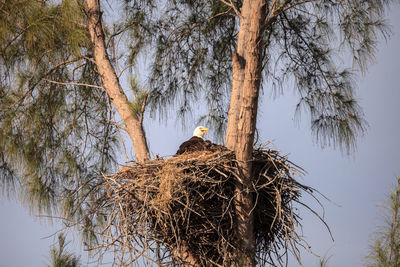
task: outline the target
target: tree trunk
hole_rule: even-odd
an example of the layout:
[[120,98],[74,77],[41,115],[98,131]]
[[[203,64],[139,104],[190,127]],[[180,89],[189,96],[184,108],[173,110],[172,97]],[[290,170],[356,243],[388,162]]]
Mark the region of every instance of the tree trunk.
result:
[[[226,145],[229,149],[234,150],[236,145],[237,137],[237,127],[239,119],[241,96],[242,87],[244,79],[245,73],[245,55],[247,44],[246,39],[247,41],[249,31],[250,21],[249,19],[241,19],[240,24],[240,30],[238,34],[238,39],[237,50],[233,52],[232,59],[232,86],[231,91],[230,104],[228,114],[228,122],[225,140],[226,141]],[[250,18],[250,8],[246,9],[242,8],[241,13],[242,18]]]
[[[104,32],[102,28],[101,11],[100,12],[99,0],[87,0],[88,14],[88,23],[91,39],[93,44],[94,56],[95,60],[104,88],[112,101],[116,109],[126,125],[127,131],[132,141],[136,156],[136,159],[140,162],[144,162],[150,158],[144,131],[141,120],[137,116],[131,109],[126,96],[120,84],[117,76],[108,56],[105,45],[104,36]],[[189,253],[184,245],[183,245],[175,251],[175,257],[185,262],[185,265],[198,266],[194,257]]]
[[181,246],[177,248],[176,249],[174,252],[174,257],[180,262],[181,266],[199,267],[199,264],[198,264],[196,259],[193,255],[189,253],[186,245],[185,244],[181,244]]
[[94,57],[98,71],[100,75],[103,86],[120,116],[126,125],[127,131],[132,141],[133,147],[135,151],[136,161],[143,162],[150,158],[144,130],[142,123],[137,116],[132,110],[128,104],[128,100],[120,84],[117,76],[108,56],[105,41],[104,32],[102,27],[101,10],[100,12],[99,0],[87,0],[87,7],[88,25],[93,47]]
[[242,180],[236,184],[236,197],[235,201],[238,242],[238,264],[241,266],[255,266],[255,258],[254,218],[251,212],[253,206],[252,193],[252,157],[254,137],[256,126],[256,122],[259,92],[261,76],[262,43],[266,13],[266,2],[262,0],[245,0],[241,10],[241,19],[238,43],[237,55],[233,55],[233,74],[231,102],[230,104],[226,142],[227,147],[234,150],[241,170],[240,176]]

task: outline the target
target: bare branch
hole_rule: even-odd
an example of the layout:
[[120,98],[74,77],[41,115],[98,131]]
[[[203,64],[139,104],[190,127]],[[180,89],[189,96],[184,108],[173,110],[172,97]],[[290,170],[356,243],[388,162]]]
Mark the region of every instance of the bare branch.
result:
[[67,82],[60,82],[47,79],[43,79],[43,80],[54,84],[65,85],[81,86],[90,87],[94,88],[103,89],[103,87],[89,84],[81,83],[69,82],[65,83]]

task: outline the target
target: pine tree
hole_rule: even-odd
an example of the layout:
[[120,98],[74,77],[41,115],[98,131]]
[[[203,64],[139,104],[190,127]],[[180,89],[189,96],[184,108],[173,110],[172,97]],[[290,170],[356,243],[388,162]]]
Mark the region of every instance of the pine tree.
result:
[[383,207],[385,208],[385,225],[382,229],[382,231],[377,232],[375,237],[374,244],[370,247],[370,251],[366,259],[366,266],[374,267],[378,266],[381,267],[385,267],[400,266],[400,177],[397,177],[397,185],[390,195],[389,200]]
[[79,262],[79,257],[76,256],[71,253],[68,253],[66,250],[67,243],[65,241],[65,237],[63,234],[59,234],[58,237],[58,248],[57,246],[53,246],[50,251],[50,262],[49,267],[77,267],[80,265]]
[[[252,201],[249,194],[251,187],[251,158],[256,127],[258,100],[261,90],[283,90],[293,80],[299,96],[298,111],[307,110],[311,116],[312,131],[318,144],[339,146],[350,151],[354,146],[356,138],[364,132],[366,126],[361,109],[354,97],[353,71],[364,70],[373,57],[380,32],[385,38],[388,32],[383,21],[384,11],[390,0],[345,1],[319,0],[227,1],[223,0],[201,1],[124,1],[124,16],[113,22],[105,17],[115,9],[109,8],[113,1],[86,0],[41,1],[21,0],[10,1],[0,0],[0,130],[0,175],[4,186],[19,183],[18,189],[27,203],[46,213],[58,210],[67,218],[82,223],[87,242],[96,242],[94,230],[101,225],[106,215],[96,216],[96,221],[85,220],[86,215],[94,212],[89,205],[106,193],[98,189],[102,181],[100,174],[112,170],[118,150],[120,128],[127,132],[135,150],[137,161],[144,162],[150,158],[143,126],[143,116],[146,108],[155,114],[166,112],[173,106],[183,118],[193,109],[198,99],[204,99],[209,109],[202,119],[225,136],[226,146],[236,152],[236,157],[241,163],[243,183],[237,184],[237,231],[242,238],[238,248],[238,261],[247,266],[253,266],[256,253],[253,234]],[[153,54],[148,92],[139,92],[136,99],[129,101],[121,80],[126,73],[142,54]],[[340,52],[353,57],[354,68],[346,69],[337,57],[338,45],[342,48]],[[124,125],[116,124],[114,115],[117,111]],[[118,49],[124,40],[123,55]],[[119,68],[122,61],[127,67]]]
[[[354,97],[353,72],[357,70],[365,71],[369,60],[373,58],[379,32],[385,37],[388,33],[383,21],[383,11],[390,1],[287,1],[170,1],[163,16],[153,23],[161,29],[156,36],[156,59],[153,68],[152,84],[154,89],[150,94],[155,101],[155,107],[162,108],[161,103],[166,103],[181,104],[179,110],[183,112],[190,110],[190,102],[200,96],[204,96],[209,106],[209,113],[203,117],[219,129],[226,129],[225,136],[226,146],[236,152],[237,159],[242,162],[243,183],[237,185],[237,229],[242,241],[239,254],[243,252],[244,266],[254,265],[255,246],[252,233],[253,221],[251,214],[252,201],[248,192],[251,191],[251,160],[257,116],[258,97],[262,88],[280,90],[288,85],[287,81],[294,81],[300,99],[296,111],[306,110],[311,116],[312,131],[317,142],[323,145],[339,146],[350,152],[354,147],[356,138],[364,133],[366,126],[361,109]],[[336,57],[337,50],[334,46],[340,46],[345,52],[353,56],[354,69],[345,68]],[[130,1],[132,13],[143,8],[137,8],[136,1]],[[208,93],[203,95],[204,89]]]

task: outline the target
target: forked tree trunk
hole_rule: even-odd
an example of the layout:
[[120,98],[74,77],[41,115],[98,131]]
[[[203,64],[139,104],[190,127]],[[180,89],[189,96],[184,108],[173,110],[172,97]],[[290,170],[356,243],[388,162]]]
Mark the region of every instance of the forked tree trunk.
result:
[[241,17],[240,28],[237,47],[237,53],[233,57],[233,71],[232,92],[228,120],[228,125],[226,139],[226,143],[227,147],[235,151],[236,157],[239,163],[242,181],[237,183],[235,204],[236,212],[236,221],[238,240],[238,264],[241,266],[255,266],[255,260],[254,217],[251,212],[253,205],[251,192],[252,188],[252,163],[251,163],[256,122],[259,92],[261,77],[262,41],[266,16],[266,2],[263,0],[244,0],[241,12]]
[[101,10],[100,12],[99,0],[87,0],[87,7],[88,25],[93,47],[94,57],[98,71],[100,75],[103,86],[120,116],[124,122],[128,133],[133,144],[137,161],[144,162],[150,158],[144,130],[141,120],[139,120],[138,116],[133,112],[128,103],[128,100],[120,84],[114,68],[111,63],[106,50],[104,32],[102,27]]

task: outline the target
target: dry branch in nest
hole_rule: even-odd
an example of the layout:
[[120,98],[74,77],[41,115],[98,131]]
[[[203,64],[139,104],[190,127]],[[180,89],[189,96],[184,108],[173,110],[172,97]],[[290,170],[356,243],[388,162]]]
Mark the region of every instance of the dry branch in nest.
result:
[[[108,226],[103,230],[104,246],[114,246],[119,255],[119,264],[127,265],[142,257],[159,265],[183,265],[187,258],[181,257],[184,249],[201,266],[233,266],[235,261],[234,249],[237,242],[235,231],[235,213],[234,200],[235,188],[240,179],[237,179],[238,167],[233,152],[224,150],[215,152],[200,151],[171,158],[151,160],[143,164],[133,163],[120,169],[116,174],[105,176],[105,185],[108,198],[102,208],[109,216]],[[298,256],[297,246],[304,246],[302,238],[295,231],[300,219],[293,206],[299,199],[302,192],[312,193],[312,189],[297,182],[293,177],[303,173],[302,169],[293,164],[274,150],[258,149],[253,152],[253,182],[252,189],[254,208],[254,230],[256,243],[258,264],[263,265],[268,263],[274,265],[281,264],[288,250]]]

